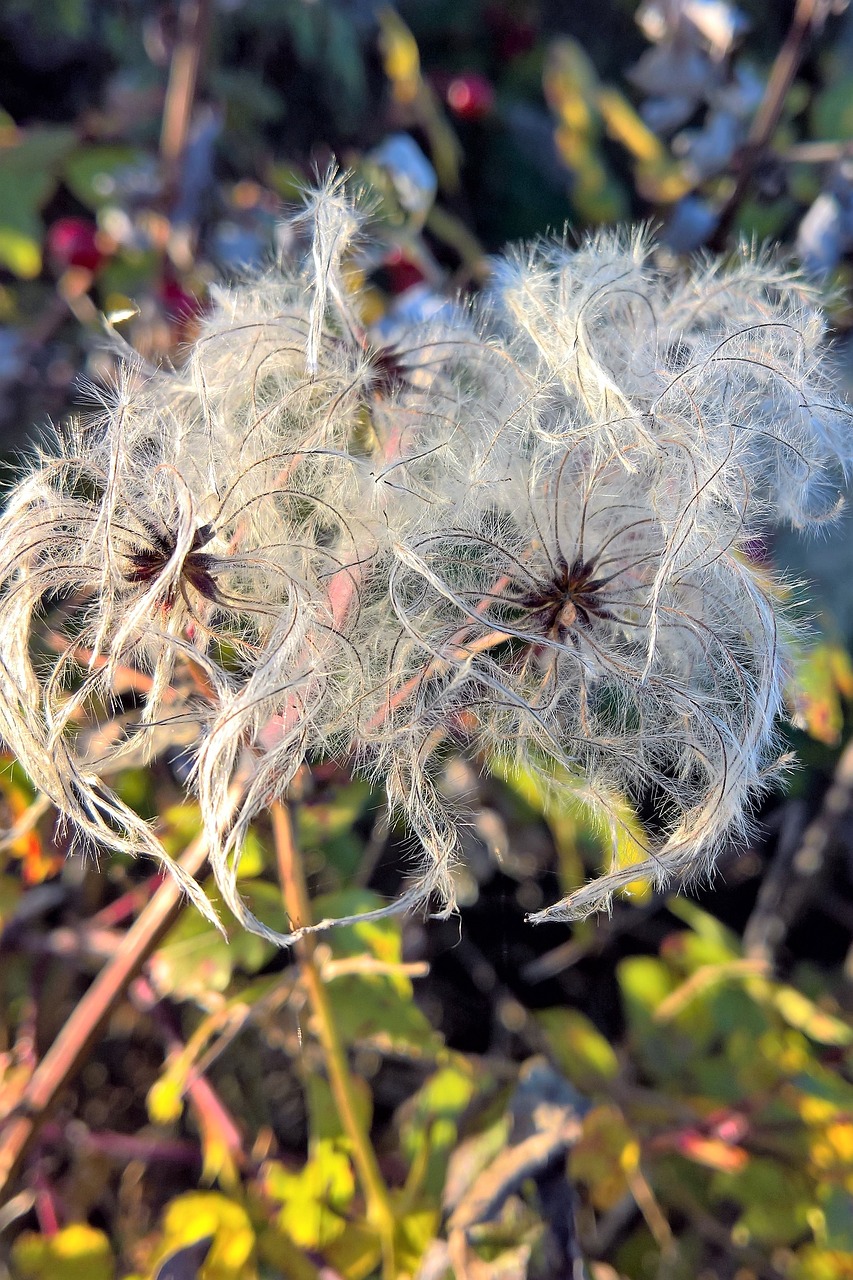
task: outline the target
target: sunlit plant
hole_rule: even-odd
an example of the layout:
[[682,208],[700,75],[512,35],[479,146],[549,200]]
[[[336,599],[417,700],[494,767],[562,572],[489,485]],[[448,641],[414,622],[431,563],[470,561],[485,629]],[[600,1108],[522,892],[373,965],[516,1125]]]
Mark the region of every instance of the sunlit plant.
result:
[[[419,844],[418,875],[392,911],[431,899],[452,911],[459,824],[436,780],[446,744],[578,789],[617,849],[627,801],[649,813],[638,864],[619,866],[535,918],[568,918],[608,904],[613,891],[642,876],[658,885],[709,871],[722,845],[746,830],[751,803],[780,765],[776,730],[793,628],[781,593],[749,553],[750,542],[779,520],[805,527],[835,515],[851,458],[849,412],[832,387],[817,301],[802,282],[767,255],[683,267],[664,262],[644,236],[601,235],[574,248],[549,241],[498,259],[485,295],[384,338],[366,326],[350,276],[369,223],[366,206],[333,180],[314,192],[294,228],[310,236],[304,257],[219,294],[182,371],[150,370],[127,358],[96,419],[64,428],[17,482],[0,523],[0,730],[37,785],[81,837],[104,847],[168,859],[153,829],[115,794],[108,777],[131,758],[149,759],[179,739],[189,747],[217,887],[242,924],[277,942],[291,941],[254,918],[236,888],[241,850],[251,823],[288,789],[302,763],[333,754],[384,786]],[[208,916],[213,912],[200,888],[186,876],[182,884]]]

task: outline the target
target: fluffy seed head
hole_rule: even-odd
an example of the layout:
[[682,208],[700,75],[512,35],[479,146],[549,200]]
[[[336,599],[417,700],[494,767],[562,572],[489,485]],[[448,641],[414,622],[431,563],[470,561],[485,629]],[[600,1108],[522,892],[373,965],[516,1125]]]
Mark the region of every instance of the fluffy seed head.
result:
[[[687,270],[661,261],[647,235],[602,234],[576,249],[549,242],[496,261],[492,289],[474,304],[441,307],[428,322],[370,329],[350,280],[369,229],[369,210],[333,180],[314,193],[293,227],[309,241],[302,257],[219,294],[182,371],[150,371],[126,359],[95,420],[67,427],[18,480],[0,524],[0,732],[38,786],[84,838],[101,846],[168,859],[155,833],[109,787],[114,771],[181,743],[187,747],[222,898],[248,928],[286,942],[251,915],[236,889],[240,854],[250,824],[288,787],[302,763],[333,754],[382,784],[419,843],[421,868],[403,904],[432,896],[451,909],[458,823],[436,783],[437,766],[448,747],[522,766],[584,795],[616,848],[627,804],[644,815],[643,862],[610,870],[541,917],[571,917],[607,904],[614,890],[642,875],[659,884],[707,871],[724,843],[744,831],[751,802],[778,765],[776,730],[791,629],[780,593],[746,553],[749,539],[781,521],[807,527],[834,515],[852,458],[848,411],[827,373],[823,321],[808,288],[769,258],[744,253],[733,265],[706,260]],[[187,881],[185,889],[211,915],[202,890]]]

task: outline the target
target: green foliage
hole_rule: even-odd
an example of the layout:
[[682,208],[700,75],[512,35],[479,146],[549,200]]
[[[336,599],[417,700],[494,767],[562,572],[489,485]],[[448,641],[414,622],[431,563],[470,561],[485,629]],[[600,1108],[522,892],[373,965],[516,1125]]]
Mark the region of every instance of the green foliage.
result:
[[140,149],[124,145],[108,144],[90,145],[77,148],[68,158],[63,171],[64,182],[81,203],[94,210],[115,200],[123,174],[141,164],[145,158],[145,152]]
[[[327,936],[332,958],[329,969],[333,977],[329,992],[339,1032],[346,1043],[368,1042],[384,1051],[404,1052],[417,1057],[433,1057],[442,1043],[413,1001],[412,983],[402,967],[402,949],[399,921],[391,919],[364,922],[336,929]],[[349,890],[319,898],[315,905],[320,917],[334,918],[368,911],[384,905],[375,895],[363,891]]]
[[102,1232],[83,1224],[73,1224],[50,1236],[42,1236],[31,1233],[20,1234],[12,1247],[12,1263],[18,1280],[114,1280],[116,1273],[114,1258],[108,1238]]
[[160,1262],[182,1247],[210,1237],[212,1242],[196,1280],[257,1280],[255,1261],[255,1229],[245,1209],[235,1201],[215,1192],[194,1192],[177,1197],[169,1205],[162,1220],[162,1238],[152,1261]]
[[[570,224],[570,234],[630,216],[660,220],[688,192],[720,204],[735,171],[696,180],[673,145],[649,130],[624,71],[637,52],[628,38],[635,2],[615,0],[590,19],[585,6],[560,6],[561,32],[542,6],[455,1],[384,8],[376,24],[369,5],[276,0],[214,5],[203,91],[222,126],[200,164],[189,228],[174,224],[156,153],[173,30],[130,4],[103,15],[87,0],[10,0],[1,21],[29,25],[48,56],[54,36],[111,67],[107,82],[80,86],[80,115],[62,127],[36,103],[19,121],[0,111],[0,315],[12,336],[44,347],[41,316],[57,309],[68,346],[99,330],[101,310],[133,313],[122,333],[149,358],[178,361],[186,332],[168,300],[173,285],[202,307],[207,285],[240,269],[211,246],[217,229],[244,231],[259,260],[270,254],[274,222],[284,204],[297,202],[332,151],[364,180],[391,259],[402,257],[439,296],[489,276],[483,248]],[[599,964],[613,967],[613,1008],[599,1008],[579,980],[559,1007],[522,1009],[481,1055],[448,1049],[430,1019],[439,999],[416,1000],[423,968],[405,963],[403,922],[393,917],[317,934],[315,958],[351,1068],[357,1120],[372,1135],[391,1196],[398,1275],[545,1280],[569,1272],[557,1249],[548,1188],[571,1186],[580,1245],[594,1280],[685,1280],[784,1275],[785,1280],[853,1280],[853,1023],[833,996],[833,976],[799,968],[784,979],[744,954],[738,935],[689,901],[674,899],[644,935],[635,911]],[[236,929],[227,938],[186,909],[163,939],[77,1081],[28,1166],[21,1219],[3,1216],[11,1280],[374,1280],[384,1265],[352,1142],[340,1120],[301,962]],[[35,1065],[105,954],[126,942],[121,929],[147,893],[119,858],[103,874],[68,869],[48,818],[8,841],[0,853],[0,924],[3,930],[0,1120],[15,1112]],[[785,190],[753,188],[736,212],[732,237],[789,235],[831,172],[786,156],[791,145],[853,138],[853,79],[842,59],[815,59],[788,97],[773,147]],[[361,886],[372,790],[335,767],[295,809],[296,837],[315,898],[316,918],[369,912],[385,902]],[[612,855],[575,780],[519,769],[496,753],[487,761],[502,821],[541,834],[567,893]],[[791,681],[791,703],[822,771],[849,729],[853,669],[845,646],[827,639],[805,653]],[[160,830],[176,857],[201,830],[197,804],[174,805],[175,780],[143,763],[117,776],[118,795]],[[82,211],[106,254],[76,295],[45,250],[46,222]],[[398,129],[415,137],[438,181],[424,208],[405,209],[393,174],[374,157],[376,142]],[[278,930],[289,928],[265,827],[245,842],[239,887],[257,914]],[[454,116],[444,83],[476,70],[495,91],[482,120]],[[22,821],[36,797],[14,764],[0,774],[4,828]],[[630,866],[644,840],[639,803],[622,796],[617,863]],[[515,956],[496,917],[483,951],[515,998]],[[358,263],[369,282],[367,326],[396,304],[378,279],[382,262]],[[58,365],[81,365],[82,354],[50,348],[51,376],[28,369],[29,386],[50,386]],[[580,924],[571,935],[577,953],[596,957],[596,923]],[[616,34],[609,68],[590,53]],[[522,1146],[532,1133],[547,1153],[540,1159]],[[647,888],[618,904],[650,905]],[[832,316],[850,326],[839,292]],[[546,1054],[548,1080],[528,1068]],[[319,113],[335,138],[315,136]],[[574,1136],[548,1146],[561,1123]]]
[[[8,144],[0,147],[0,263],[21,278],[28,279],[38,276],[42,266],[42,247],[43,227],[40,216],[40,210],[54,191],[62,170],[63,163],[75,145],[75,135],[72,129],[43,127],[28,130],[15,135]],[[12,125],[6,125],[5,132],[14,132]]]

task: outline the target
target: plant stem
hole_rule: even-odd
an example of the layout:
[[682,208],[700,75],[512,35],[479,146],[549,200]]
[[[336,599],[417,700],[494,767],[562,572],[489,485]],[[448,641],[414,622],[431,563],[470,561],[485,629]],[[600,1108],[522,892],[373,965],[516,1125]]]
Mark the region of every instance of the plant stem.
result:
[[[111,958],[75,1007],[70,1017],[34,1072],[19,1103],[0,1133],[0,1203],[4,1199],[25,1157],[60,1093],[87,1058],[92,1045],[110,1015],[185,906],[185,898],[176,881],[169,878],[164,880],[125,937],[122,946]],[[189,845],[180,859],[180,865],[189,875],[197,877],[204,867],[207,857],[207,838],[202,834]]]
[[211,0],[182,0],[178,15],[178,35],[172,57],[164,107],[160,143],[160,150],[169,201],[175,198],[179,185],[180,169],[184,154],[197,90],[210,16]]
[[[384,1280],[394,1280],[396,1273],[394,1261],[394,1211],[370,1139],[359,1114],[357,1094],[344,1047],[337,1029],[327,989],[315,959],[317,943],[313,934],[303,936],[295,945],[314,1017],[332,1092],[341,1123],[351,1144],[353,1158],[367,1206],[367,1215],[379,1234],[382,1247]],[[312,915],[300,856],[296,848],[289,810],[283,802],[277,802],[270,807],[277,862],[286,909],[293,929],[312,924]]]
[[738,210],[752,181],[757,164],[771,141],[782,114],[785,102],[807,48],[809,38],[814,28],[826,18],[827,7],[823,0],[796,0],[793,18],[785,40],[775,59],[763,97],[752,123],[747,141],[741,156],[740,166],[734,189],[722,208],[716,229],[709,243],[712,249],[723,250]]

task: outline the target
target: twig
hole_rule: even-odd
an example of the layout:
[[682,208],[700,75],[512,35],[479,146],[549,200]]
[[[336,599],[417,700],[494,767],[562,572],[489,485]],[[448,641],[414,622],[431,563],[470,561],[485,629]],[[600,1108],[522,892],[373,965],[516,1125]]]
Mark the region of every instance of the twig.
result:
[[779,946],[787,931],[789,922],[785,918],[786,909],[790,906],[789,886],[792,878],[794,861],[801,844],[805,823],[805,806],[802,801],[794,800],[785,805],[774,855],[760,885],[755,905],[750,915],[743,933],[743,948],[745,957],[762,959],[769,965],[773,964]]
[[[179,916],[186,902],[176,881],[170,878],[163,881],[151,900],[127,934],[122,947],[106,964],[80,1001],[33,1074],[18,1105],[0,1134],[0,1202],[5,1198],[28,1152],[61,1092],[86,1060],[91,1047],[108,1018],[125,993],[129,985]],[[201,834],[188,846],[180,860],[180,866],[188,875],[198,878],[207,858],[207,841]]]
[[177,40],[172,55],[169,78],[164,106],[160,143],[160,153],[163,166],[167,201],[171,204],[179,187],[179,173],[186,146],[210,15],[210,0],[183,0],[179,11]]
[[848,158],[853,158],[853,141],[816,141],[793,144],[775,156],[783,163],[833,164]]
[[96,928],[83,925],[75,927],[60,927],[46,933],[33,931],[24,933],[9,946],[26,953],[43,956],[50,955],[85,963],[95,961],[96,965],[115,956],[125,946],[125,938],[120,931]]
[[718,251],[725,249],[725,242],[739,208],[755,174],[757,163],[767,148],[779,123],[786,99],[806,51],[809,34],[827,14],[826,0],[797,0],[790,28],[773,64],[764,95],[752,123],[746,143],[742,151],[735,187],[723,206],[709,247]]
[[[218,1166],[215,1171],[221,1182],[234,1183],[239,1170],[245,1169],[246,1160],[240,1131],[230,1112],[211,1083],[202,1072],[196,1071],[188,1075],[183,1090],[193,1110],[200,1133],[202,1150],[206,1169],[210,1146],[217,1146],[222,1149],[218,1154]],[[184,1054],[187,1048],[178,1033],[172,1011],[165,1006],[147,979],[143,976],[136,979],[130,987],[131,1001],[151,1017],[165,1044],[169,1061]]]
[[[337,1029],[328,993],[315,958],[317,944],[313,935],[305,934],[294,944],[309,997],[336,1107],[342,1124],[352,1146],[353,1158],[365,1198],[368,1217],[375,1227],[381,1239],[385,1280],[394,1280],[396,1273],[394,1258],[394,1211],[369,1136],[361,1120],[355,1086],[351,1076],[345,1050]],[[277,802],[270,808],[277,861],[285,905],[292,928],[296,929],[313,923],[301,860],[296,849],[290,812],[282,802]]]
[[376,815],[355,876],[355,884],[360,887],[367,885],[380,859],[386,850],[391,833],[391,818],[387,804],[383,804]]
[[54,1146],[65,1146],[73,1153],[83,1158],[95,1156],[120,1164],[140,1161],[146,1164],[165,1163],[200,1168],[202,1163],[201,1154],[197,1143],[184,1139],[175,1139],[152,1136],[120,1133],[109,1130],[90,1131],[81,1120],[72,1120],[66,1127],[48,1123],[42,1131],[43,1138]]
[[772,958],[782,944],[792,921],[817,890],[826,868],[827,856],[843,820],[853,807],[853,739],[847,745],[837,763],[832,782],[823,799],[820,810],[797,843],[787,866],[783,862],[781,874],[784,878],[778,886],[772,880],[766,895],[760,895],[744,936],[745,953],[749,956],[766,956]]

